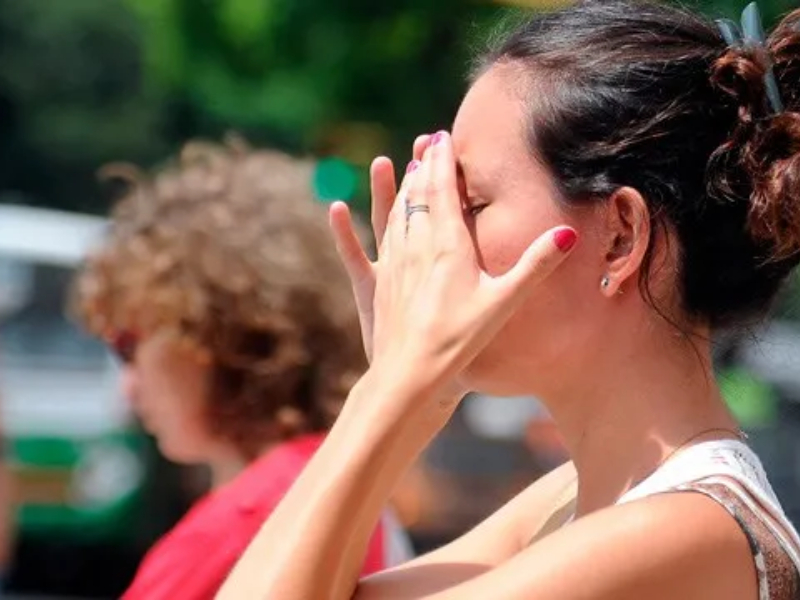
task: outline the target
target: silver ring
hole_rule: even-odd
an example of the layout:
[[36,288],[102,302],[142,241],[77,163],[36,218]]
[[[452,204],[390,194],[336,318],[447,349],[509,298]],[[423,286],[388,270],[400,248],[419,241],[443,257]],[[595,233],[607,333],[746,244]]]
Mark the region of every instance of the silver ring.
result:
[[418,204],[414,205],[407,205],[405,211],[407,221],[412,214],[419,212],[422,213],[430,213],[430,206],[426,204]]

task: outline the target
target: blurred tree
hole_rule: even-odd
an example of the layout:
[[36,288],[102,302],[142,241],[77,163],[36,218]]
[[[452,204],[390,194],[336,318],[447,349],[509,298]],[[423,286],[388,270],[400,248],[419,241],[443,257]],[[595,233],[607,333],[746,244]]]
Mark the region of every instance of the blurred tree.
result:
[[[744,7],[753,0],[693,0],[688,3],[698,6],[708,14],[714,16],[726,16],[738,20]],[[798,4],[797,0],[759,0],[758,4],[760,8],[766,24],[770,25],[782,16],[792,10],[798,8]]]
[[[742,9],[753,0],[682,0],[676,3],[696,8],[714,17],[723,16],[734,18],[740,17]],[[771,22],[791,10],[798,8],[797,0],[759,0],[759,5],[766,22]],[[574,0],[493,0],[497,3],[536,9],[550,9],[574,3]]]
[[464,89],[464,75],[474,34],[498,14],[498,6],[465,0],[388,0],[379,3],[363,0],[128,0],[142,19],[146,33],[146,62],[149,84],[193,106],[206,127],[214,129],[220,124],[255,133],[247,136],[321,154],[335,154],[363,166],[375,153],[391,151],[404,157],[414,134],[448,126]]
[[5,201],[19,197],[21,201],[77,210],[101,209],[95,171],[104,162],[122,157],[150,161],[164,153],[164,144],[159,132],[163,99],[142,94],[140,82],[140,29],[123,0],[71,0],[65,3],[46,0],[0,0],[0,170],[0,185]]
[[[235,128],[255,142],[297,151],[336,156],[362,168],[379,151],[404,161],[414,134],[449,126],[463,92],[469,57],[508,4],[549,8],[570,0],[383,0],[99,0],[0,0],[0,190],[19,190],[23,201],[81,210],[104,210],[93,173],[101,163],[118,158],[153,164],[188,137],[216,136]],[[328,194],[342,186],[351,190],[351,177],[340,163],[328,163],[319,181]],[[747,0],[695,0],[704,10],[736,16]],[[796,0],[761,0],[762,9],[769,20],[792,7]],[[365,176],[357,180],[363,195]]]

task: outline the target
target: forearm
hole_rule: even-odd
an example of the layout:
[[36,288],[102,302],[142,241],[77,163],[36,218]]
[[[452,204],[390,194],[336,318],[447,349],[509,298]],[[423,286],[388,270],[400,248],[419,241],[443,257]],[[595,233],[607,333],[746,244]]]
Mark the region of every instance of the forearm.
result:
[[[409,387],[377,385],[375,378],[365,377],[353,390],[340,417],[324,443],[285,498],[260,531],[217,596],[222,600],[261,599],[299,600],[314,599],[346,600],[354,593],[369,538],[397,481],[450,415],[446,409],[430,410],[427,406],[435,399],[419,398],[419,391]],[[413,405],[419,408],[412,410],[402,409]]]

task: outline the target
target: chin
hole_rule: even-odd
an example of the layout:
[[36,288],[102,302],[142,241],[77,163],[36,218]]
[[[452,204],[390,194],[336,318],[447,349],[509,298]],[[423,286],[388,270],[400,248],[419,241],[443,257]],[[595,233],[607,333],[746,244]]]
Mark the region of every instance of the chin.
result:
[[586,337],[577,335],[574,327],[567,330],[541,328],[537,331],[532,331],[528,320],[521,318],[508,324],[472,362],[462,374],[461,381],[472,391],[492,396],[508,397],[529,396],[546,399],[556,390],[561,390],[575,372],[580,372],[581,357],[591,345]]
[[549,392],[562,387],[566,376],[565,369],[568,365],[562,348],[550,343],[535,347],[527,340],[521,344],[519,339],[504,339],[498,338],[491,344],[472,362],[462,374],[461,381],[471,391],[491,396],[508,397],[531,396],[542,398],[549,396]]
[[194,465],[204,463],[198,452],[193,452],[188,448],[181,444],[166,439],[162,436],[155,435],[160,453],[169,461],[177,464],[186,465]]
[[529,363],[513,365],[507,361],[498,362],[482,355],[471,364],[462,374],[461,380],[470,391],[486,395],[499,397],[536,396],[539,386],[531,376],[537,369]]

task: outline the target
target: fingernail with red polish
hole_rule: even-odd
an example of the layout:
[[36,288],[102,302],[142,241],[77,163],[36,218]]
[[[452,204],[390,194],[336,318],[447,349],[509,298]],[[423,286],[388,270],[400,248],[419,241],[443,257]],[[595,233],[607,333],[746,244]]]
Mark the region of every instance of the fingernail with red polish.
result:
[[563,228],[557,230],[554,234],[554,241],[559,250],[565,253],[572,249],[577,241],[577,234],[572,228]]
[[432,136],[430,144],[433,145],[439,144],[441,142],[445,139],[445,132],[441,131]]
[[406,172],[407,174],[412,172],[419,168],[419,167],[421,163],[417,160],[413,160],[408,164]]

